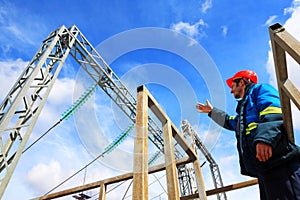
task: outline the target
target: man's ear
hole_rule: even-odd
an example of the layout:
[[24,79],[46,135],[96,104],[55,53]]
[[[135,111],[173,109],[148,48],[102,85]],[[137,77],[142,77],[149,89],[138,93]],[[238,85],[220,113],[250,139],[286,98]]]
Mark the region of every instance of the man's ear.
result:
[[246,80],[247,81],[248,80],[242,79],[240,80],[242,81],[240,81],[242,85],[240,86],[246,86],[247,84]]
[[246,85],[244,78],[243,80],[242,78],[239,82],[240,86],[242,86]]

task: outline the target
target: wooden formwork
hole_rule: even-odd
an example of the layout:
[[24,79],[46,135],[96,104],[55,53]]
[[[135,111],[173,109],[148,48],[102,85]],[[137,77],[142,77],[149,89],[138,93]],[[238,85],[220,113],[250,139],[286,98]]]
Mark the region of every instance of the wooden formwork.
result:
[[164,144],[165,163],[164,165],[166,172],[167,184],[168,198],[174,200],[179,200],[180,196],[178,184],[178,180],[174,150],[173,137],[176,141],[186,153],[189,157],[188,160],[193,163],[197,183],[198,193],[197,197],[202,200],[207,199],[205,189],[202,173],[200,166],[200,162],[193,148],[191,148],[172,122],[159,105],[144,85],[137,88],[137,100],[136,123],[136,132],[134,152],[134,161],[133,184],[133,200],[144,200],[148,199],[148,151],[148,109],[151,109],[162,125]]

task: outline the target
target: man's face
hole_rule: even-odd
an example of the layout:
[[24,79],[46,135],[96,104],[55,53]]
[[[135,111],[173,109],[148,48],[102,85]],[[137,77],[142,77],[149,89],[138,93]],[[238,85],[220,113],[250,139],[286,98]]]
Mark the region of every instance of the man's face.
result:
[[239,82],[235,82],[235,81],[232,82],[231,91],[230,91],[236,99],[241,98],[243,98],[244,94],[245,86],[244,82],[241,79]]

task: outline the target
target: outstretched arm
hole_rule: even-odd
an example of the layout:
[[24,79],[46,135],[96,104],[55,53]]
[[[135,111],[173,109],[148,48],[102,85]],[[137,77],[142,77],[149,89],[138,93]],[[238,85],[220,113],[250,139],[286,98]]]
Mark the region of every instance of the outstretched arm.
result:
[[206,104],[201,103],[197,103],[196,105],[196,109],[198,112],[205,113],[209,113],[213,108],[213,107],[208,100],[206,100]]
[[206,104],[201,103],[197,103],[196,106],[196,110],[201,113],[207,113],[209,117],[215,121],[216,123],[225,128],[229,130],[235,130],[237,120],[236,116],[230,116],[225,112],[217,108],[212,106],[208,100],[206,100]]

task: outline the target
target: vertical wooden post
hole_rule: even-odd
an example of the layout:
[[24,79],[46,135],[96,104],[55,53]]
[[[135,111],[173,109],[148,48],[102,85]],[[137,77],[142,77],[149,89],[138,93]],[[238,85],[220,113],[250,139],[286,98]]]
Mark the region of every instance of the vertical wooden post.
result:
[[278,88],[279,92],[283,118],[288,137],[290,141],[294,142],[294,134],[292,118],[290,98],[285,94],[284,87],[283,83],[288,79],[288,75],[286,61],[286,57],[285,50],[278,44],[277,43],[275,39],[275,38],[279,36],[277,34],[284,31],[285,30],[280,24],[276,24],[274,25],[269,27],[269,30],[272,47],[273,56],[277,80]]
[[300,42],[286,31],[284,27],[278,23],[277,23],[270,26],[269,29],[275,68],[276,72],[277,81],[281,104],[282,110],[282,114],[288,137],[292,142],[295,142],[294,137],[294,133],[292,116],[292,112],[290,100],[292,100],[300,111],[300,92],[289,77],[288,78],[289,73],[288,72],[286,55],[288,54],[300,65]]
[[148,96],[143,89],[145,87],[139,87],[137,93],[136,120],[135,142],[134,143],[134,166],[133,173],[134,171],[133,178],[133,200],[148,200]]
[[176,168],[176,164],[173,141],[171,123],[168,119],[165,124],[163,124],[164,145],[165,160],[166,172],[167,183],[168,197],[169,200],[179,200],[180,198],[178,182],[178,178]]
[[193,162],[195,174],[197,185],[198,192],[199,196],[199,200],[207,200],[206,192],[205,188],[204,181],[201,168],[200,166],[200,162],[199,159],[197,159]]
[[100,200],[105,200],[106,198],[106,185],[102,182],[100,186],[99,199]]

